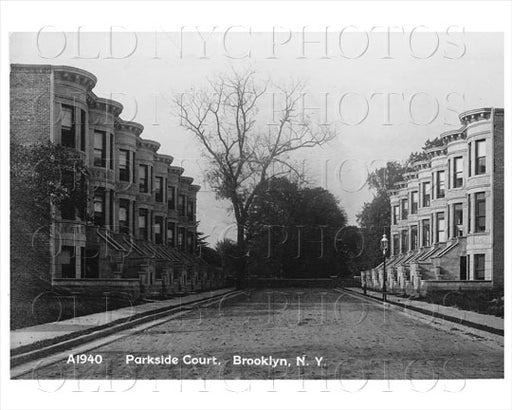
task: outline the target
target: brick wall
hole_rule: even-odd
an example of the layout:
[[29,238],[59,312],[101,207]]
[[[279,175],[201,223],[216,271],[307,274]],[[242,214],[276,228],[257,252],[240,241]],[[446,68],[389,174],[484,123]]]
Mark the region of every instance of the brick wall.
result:
[[494,189],[493,210],[493,287],[503,289],[504,273],[504,181],[504,114],[503,110],[496,110],[494,117],[494,135],[493,142],[494,162],[493,185]]
[[11,139],[23,144],[27,144],[49,140],[50,136],[51,122],[51,103],[50,99],[51,91],[51,68],[48,66],[40,66],[36,68],[14,66],[11,66],[10,81],[10,131]]

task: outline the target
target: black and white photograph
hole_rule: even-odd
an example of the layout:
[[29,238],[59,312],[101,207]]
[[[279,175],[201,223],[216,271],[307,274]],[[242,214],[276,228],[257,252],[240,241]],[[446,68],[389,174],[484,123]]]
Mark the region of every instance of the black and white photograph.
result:
[[[8,408],[100,408],[142,408],[147,395],[153,408],[237,408],[267,408],[392,408],[507,408],[511,403],[509,338],[510,248],[510,140],[506,142],[510,103],[510,2],[345,2],[256,2],[105,2],[105,11],[127,8],[109,21],[99,2],[77,2],[74,13],[65,2],[5,2],[1,9],[19,20],[2,29],[2,111],[3,157],[2,240],[2,395]],[[404,5],[404,16],[378,15],[377,11]],[[24,23],[21,14],[33,6],[43,14]],[[297,15],[280,18],[278,11],[296,7]],[[442,22],[429,20],[446,12]]]

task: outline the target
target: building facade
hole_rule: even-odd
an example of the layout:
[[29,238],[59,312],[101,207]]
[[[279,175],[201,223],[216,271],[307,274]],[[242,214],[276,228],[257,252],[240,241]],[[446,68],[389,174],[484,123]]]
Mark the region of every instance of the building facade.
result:
[[98,97],[92,91],[97,81],[95,76],[85,70],[64,66],[12,64],[11,69],[11,138],[24,145],[50,141],[76,150],[88,167],[88,190],[90,198],[86,217],[78,210],[66,206],[55,210],[56,217],[52,229],[52,281],[55,286],[81,290],[88,289],[92,291],[114,289],[137,294],[170,294],[223,286],[222,273],[208,266],[198,255],[196,248],[196,195],[201,187],[193,184],[193,179],[184,175],[184,168],[172,165],[174,157],[159,153],[160,143],[141,137],[144,127],[140,124],[120,118],[123,107],[116,101]]
[[462,113],[459,117],[462,125],[460,129],[443,133],[421,152],[410,165],[402,180],[389,192],[391,207],[390,246],[385,273],[383,263],[373,269],[361,273],[362,284],[374,289],[382,289],[385,274],[388,291],[392,292],[424,295],[434,291],[494,289],[503,289],[504,267],[504,110],[495,108],[481,108]]

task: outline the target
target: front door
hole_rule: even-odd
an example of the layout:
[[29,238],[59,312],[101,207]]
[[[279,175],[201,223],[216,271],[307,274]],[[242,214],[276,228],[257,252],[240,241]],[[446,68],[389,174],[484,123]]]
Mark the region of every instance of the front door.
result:
[[99,249],[94,249],[88,248],[90,249],[86,249],[85,257],[85,274],[84,278],[99,278]]
[[467,261],[466,256],[461,256],[460,259],[460,280],[467,280]]

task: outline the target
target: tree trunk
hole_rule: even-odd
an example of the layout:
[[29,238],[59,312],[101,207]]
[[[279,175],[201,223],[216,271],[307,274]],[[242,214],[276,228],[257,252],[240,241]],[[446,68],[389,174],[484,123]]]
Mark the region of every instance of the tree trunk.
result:
[[246,272],[246,253],[245,226],[245,221],[239,219],[237,222],[237,243],[238,247],[237,254],[238,261],[237,266],[236,287],[240,289],[244,287],[244,279]]
[[245,251],[245,223],[242,221],[238,221],[237,224],[237,244],[239,248],[240,251],[243,252]]

